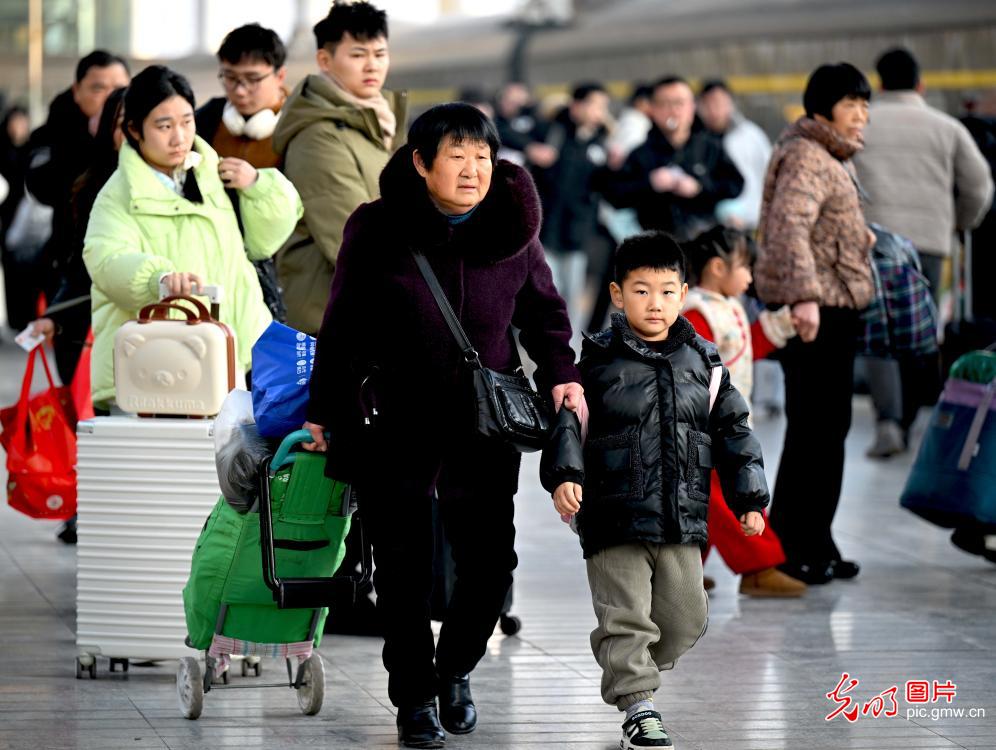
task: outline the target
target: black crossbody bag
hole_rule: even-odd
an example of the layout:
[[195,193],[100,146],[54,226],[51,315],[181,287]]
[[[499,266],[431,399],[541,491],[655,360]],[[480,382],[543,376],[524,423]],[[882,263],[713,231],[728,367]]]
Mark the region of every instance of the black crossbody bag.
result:
[[412,251],[413,257],[439,308],[461,352],[464,364],[471,370],[476,401],[476,421],[478,434],[505,442],[521,452],[530,452],[543,449],[551,426],[550,410],[546,402],[534,389],[520,366],[511,375],[483,367],[477,351],[471,343],[443,291],[434,272],[423,254]]

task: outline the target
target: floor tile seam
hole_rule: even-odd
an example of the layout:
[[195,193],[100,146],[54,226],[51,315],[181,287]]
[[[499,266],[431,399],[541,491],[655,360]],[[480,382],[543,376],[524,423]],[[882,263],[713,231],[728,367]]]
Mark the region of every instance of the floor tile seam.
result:
[[331,660],[322,654],[319,649],[318,653],[328,666],[334,671],[339,673],[351,684],[373,701],[379,706],[387,710],[388,712],[396,715],[396,710],[394,706],[390,704],[386,704],[376,695],[372,692],[362,683],[357,680],[340,666],[331,664]]
[[135,702],[129,694],[125,693],[129,703],[147,725],[150,730],[154,733],[156,737],[162,744],[166,750],[172,750],[172,749],[164,737],[160,733],[145,714],[143,710]]
[[954,743],[963,750],[966,750],[966,746],[961,743],[965,740],[957,740],[939,733],[932,727],[924,724],[921,724],[913,720],[907,720],[911,723],[926,730],[931,733],[947,741]]

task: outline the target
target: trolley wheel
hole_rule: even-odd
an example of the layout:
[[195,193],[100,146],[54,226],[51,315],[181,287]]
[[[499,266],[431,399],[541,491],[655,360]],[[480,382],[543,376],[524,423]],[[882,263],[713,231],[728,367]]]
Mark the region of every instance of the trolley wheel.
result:
[[251,669],[254,673],[254,676],[259,677],[262,672],[261,658],[257,657],[249,656],[243,659],[241,665],[241,673],[243,677],[247,677]]
[[297,697],[300,709],[304,714],[309,716],[318,714],[322,706],[325,692],[325,674],[323,661],[317,652],[313,652],[311,656],[299,668],[302,672],[301,686],[297,690]]
[[195,720],[201,715],[203,708],[204,692],[200,668],[197,660],[192,657],[184,657],[180,659],[176,680],[178,701],[181,713],[187,719]]
[[505,614],[500,615],[499,625],[501,632],[507,636],[511,636],[517,634],[521,630],[522,624],[521,620],[517,616]]

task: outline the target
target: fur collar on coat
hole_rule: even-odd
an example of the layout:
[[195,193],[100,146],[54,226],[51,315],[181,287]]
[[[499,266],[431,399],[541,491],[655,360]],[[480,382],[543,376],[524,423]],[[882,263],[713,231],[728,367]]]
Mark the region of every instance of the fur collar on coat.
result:
[[454,244],[459,252],[466,254],[466,260],[476,265],[490,265],[518,254],[537,238],[542,220],[541,204],[532,178],[525,170],[505,160],[499,160],[495,166],[489,191],[472,216],[464,223],[452,226],[431,200],[424,180],[415,169],[412,159],[413,149],[407,144],[394,154],[381,174],[380,185],[383,206],[390,215],[391,224],[404,233],[407,246],[432,254]]

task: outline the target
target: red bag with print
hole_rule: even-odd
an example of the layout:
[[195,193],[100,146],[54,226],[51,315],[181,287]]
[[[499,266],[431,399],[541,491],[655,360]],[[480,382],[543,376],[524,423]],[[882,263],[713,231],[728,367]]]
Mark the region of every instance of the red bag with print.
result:
[[[19,400],[15,405],[0,410],[0,443],[7,454],[8,481],[7,485],[8,503],[14,508],[34,518],[65,520],[76,514],[76,417],[70,388],[55,386],[43,348],[39,346],[30,353]],[[50,387],[32,397],[30,393],[36,359],[40,356]]]

